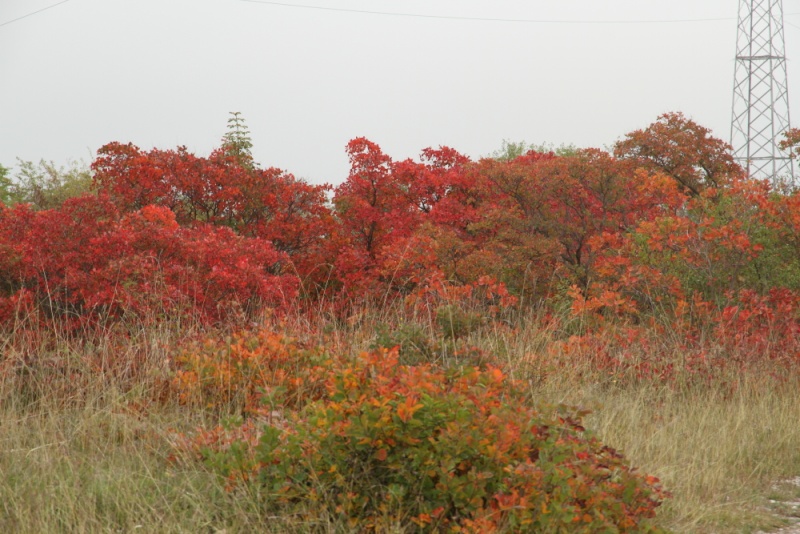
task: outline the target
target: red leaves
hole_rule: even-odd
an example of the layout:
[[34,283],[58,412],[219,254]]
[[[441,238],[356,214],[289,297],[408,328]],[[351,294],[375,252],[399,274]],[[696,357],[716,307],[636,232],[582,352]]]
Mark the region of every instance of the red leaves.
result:
[[151,204],[169,208],[175,215],[175,220],[182,225],[191,226],[201,222],[230,228],[242,235],[270,240],[278,251],[285,252],[291,257],[294,271],[310,285],[321,283],[329,274],[322,266],[328,262],[328,246],[322,241],[336,231],[333,217],[326,205],[327,186],[312,186],[274,167],[265,170],[243,165],[238,159],[222,150],[215,151],[207,158],[197,157],[182,147],[174,151],[155,150],[144,152],[134,146],[111,143],[98,150],[99,156],[92,166],[99,189],[107,194],[122,211],[136,210]]
[[414,209],[400,185],[394,172],[392,160],[380,150],[379,146],[363,138],[357,138],[349,143],[347,149],[351,165],[350,176],[336,189],[334,200],[342,225],[344,234],[353,248],[366,254],[364,258],[368,263],[366,267],[376,259],[382,249],[390,240],[407,236],[416,224]]
[[179,309],[211,321],[223,318],[237,306],[283,306],[302,288],[304,304],[332,306],[339,314],[355,304],[402,302],[408,306],[474,306],[488,318],[522,302],[545,305],[567,298],[573,312],[598,329],[604,321],[641,322],[668,315],[671,326],[689,337],[720,324],[714,310],[737,307],[743,290],[766,296],[773,289],[797,290],[798,274],[786,273],[800,251],[800,194],[775,194],[767,184],[745,179],[719,139],[679,114],[666,114],[644,130],[631,133],[615,148],[615,156],[592,148],[561,156],[531,152],[510,160],[471,161],[451,148],[423,149],[420,160],[395,161],[369,140],[357,137],[346,146],[352,170],[328,202],[329,186],[312,186],[279,169],[244,164],[223,148],[201,158],[184,149],[143,151],[134,146],[112,143],[102,148],[93,166],[101,198],[72,200],[59,210],[35,213],[22,207],[0,211],[0,288],[3,309],[24,308],[49,293],[48,312],[120,316],[122,309],[144,313]]
[[31,292],[48,313],[95,320],[132,313],[151,320],[162,314],[188,314],[203,321],[216,321],[239,309],[256,302],[268,306],[281,306],[295,297],[297,285],[293,277],[280,274],[280,264],[284,257],[263,240],[239,237],[228,229],[201,225],[191,228],[180,228],[168,208],[152,206],[121,216],[106,197],[85,197],[67,202],[61,209],[33,213],[23,207],[2,211],[2,218],[8,222],[0,227],[0,247],[8,251],[3,269],[2,299],[13,299],[22,290]]
[[734,304],[723,309],[716,321],[715,335],[727,349],[740,358],[782,360],[796,363],[800,358],[800,322],[798,322],[798,311],[800,307],[800,295],[786,289],[771,289],[767,295],[761,295],[751,290],[741,290],[735,296],[731,295]]
[[366,297],[384,297],[393,290],[411,291],[437,269],[436,241],[431,239],[429,233],[456,226],[462,231],[472,219],[466,202],[470,179],[465,169],[469,159],[448,148],[423,150],[423,164],[411,161],[393,162],[376,144],[359,137],[348,144],[351,169],[348,179],[335,190],[334,204],[341,227],[342,241],[335,264],[346,293],[357,293]]

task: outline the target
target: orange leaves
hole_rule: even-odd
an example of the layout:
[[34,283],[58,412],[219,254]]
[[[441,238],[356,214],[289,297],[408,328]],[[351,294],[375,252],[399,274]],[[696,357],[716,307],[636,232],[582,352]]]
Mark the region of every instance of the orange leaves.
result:
[[631,160],[649,170],[662,172],[670,176],[683,188],[693,195],[699,195],[704,188],[722,186],[741,175],[743,171],[734,161],[728,144],[710,135],[711,131],[678,113],[667,113],[660,116],[658,120],[643,130],[638,130],[627,134],[625,139],[616,144],[614,153],[617,157]]
[[[622,456],[585,434],[578,413],[566,408],[532,407],[498,369],[456,368],[445,370],[429,365],[399,366],[397,350],[362,354],[356,361],[336,357],[323,364],[324,395],[297,406],[288,423],[271,422],[254,437],[247,422],[240,430],[201,432],[189,446],[232,485],[264,486],[253,492],[269,509],[310,521],[334,515],[356,528],[381,530],[410,520],[423,531],[567,531],[575,517],[591,517],[587,527],[594,531],[644,526],[667,494],[654,482],[636,474],[622,462]],[[228,361],[246,361],[266,348],[274,336],[263,334],[261,344],[240,335],[229,346]],[[308,363],[281,357],[280,342],[271,361],[305,376]]]
[[566,294],[572,299],[571,307],[573,315],[580,316],[590,313],[621,315],[636,313],[637,307],[635,303],[629,298],[624,297],[619,291],[615,291],[604,289],[598,294],[587,299],[576,285],[572,285]]
[[413,417],[414,413],[420,410],[424,405],[418,402],[416,398],[412,395],[409,395],[404,401],[397,406],[397,415],[402,422],[406,423]]
[[260,413],[265,408],[264,401],[292,407],[321,396],[324,388],[325,372],[323,365],[329,365],[327,356],[320,350],[307,347],[287,337],[265,330],[250,334],[239,334],[226,342],[209,339],[201,345],[191,347],[176,357],[175,362],[178,368],[173,385],[183,402],[200,404],[210,408],[220,408],[230,404],[239,405],[243,413]]
[[617,309],[633,317],[656,314],[664,321],[663,310],[670,310],[670,319],[677,330],[696,329],[713,322],[711,309],[728,301],[730,292],[751,287],[770,288],[778,263],[771,267],[772,262],[784,263],[785,243],[792,242],[786,218],[779,214],[793,211],[778,208],[790,198],[771,194],[768,185],[734,176],[722,187],[716,189],[707,187],[699,194],[683,201],[678,209],[667,210],[651,219],[642,221],[627,232],[616,234],[605,233],[591,240],[590,244],[601,251],[594,266],[596,276],[581,294],[570,293],[576,312]]
[[178,225],[175,215],[172,211],[167,208],[153,205],[148,205],[141,209],[139,212],[143,220],[148,223],[157,225],[172,229],[177,229]]
[[498,385],[505,383],[506,378],[503,372],[498,368],[494,367],[490,367],[486,372],[487,374],[494,383]]
[[800,128],[793,128],[784,133],[785,139],[781,141],[780,146],[783,150],[790,151],[794,151],[793,157],[800,156]]
[[485,298],[490,302],[496,301],[499,304],[493,310],[490,306],[490,311],[499,311],[500,308],[507,308],[512,307],[517,304],[518,298],[510,294],[504,284],[496,281],[492,276],[482,276],[476,281],[476,286],[483,288]]

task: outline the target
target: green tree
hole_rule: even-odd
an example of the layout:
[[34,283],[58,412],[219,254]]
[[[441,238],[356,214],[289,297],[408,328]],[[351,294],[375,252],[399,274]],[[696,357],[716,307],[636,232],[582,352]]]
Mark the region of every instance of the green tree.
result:
[[255,167],[252,155],[252,143],[249,130],[240,112],[230,112],[231,117],[228,120],[228,130],[222,139],[223,149],[227,155],[232,156],[244,167],[251,169]]
[[510,161],[531,151],[542,153],[547,153],[552,152],[558,156],[572,156],[577,154],[579,150],[574,144],[562,144],[556,147],[551,143],[544,143],[538,144],[528,143],[524,140],[515,142],[504,139],[502,142],[501,148],[493,152],[490,156],[491,159],[502,161]]
[[7,205],[11,203],[11,189],[13,185],[12,181],[9,177],[9,169],[1,165],[0,166],[0,203]]
[[15,175],[15,180],[8,186],[8,204],[26,203],[32,205],[34,209],[40,210],[56,208],[62,205],[65,200],[93,192],[92,177],[89,167],[83,162],[70,162],[65,166],[58,166],[51,161],[40,160],[38,164],[18,159],[19,168]]

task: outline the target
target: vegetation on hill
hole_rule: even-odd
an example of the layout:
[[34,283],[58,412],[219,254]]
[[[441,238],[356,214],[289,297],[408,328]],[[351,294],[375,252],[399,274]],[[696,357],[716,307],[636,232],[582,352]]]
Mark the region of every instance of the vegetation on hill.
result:
[[[33,428],[9,434],[0,495],[8,497],[0,528],[88,530],[131,529],[168,516],[176,528],[292,531],[625,532],[767,527],[776,522],[757,499],[771,483],[800,472],[795,419],[800,348],[800,194],[746,177],[723,142],[681,114],[665,114],[649,127],[626,135],[611,152],[570,147],[552,153],[508,142],[496,157],[473,161],[449,147],[423,150],[419,160],[395,161],[375,143],[360,137],[346,145],[352,171],[339,187],[313,186],[278,168],[263,168],[252,160],[250,134],[235,113],[221,147],[207,156],[112,142],[100,149],[89,173],[26,165],[27,182],[10,180],[0,167],[0,336],[3,428],[30,416],[44,421],[39,436],[65,450],[55,475],[94,499],[88,517],[74,512],[79,492],[48,489],[61,502],[43,520],[32,519],[33,500],[53,458],[39,461]],[[117,502],[99,477],[138,469],[149,473]],[[797,146],[796,132],[788,132],[786,148]],[[36,474],[32,482],[21,479],[26,468]]]

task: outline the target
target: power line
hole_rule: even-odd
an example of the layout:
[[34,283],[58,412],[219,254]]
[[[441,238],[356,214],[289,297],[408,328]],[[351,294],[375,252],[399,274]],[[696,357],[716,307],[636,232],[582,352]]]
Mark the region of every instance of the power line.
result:
[[[471,21],[518,23],[563,24],[648,24],[671,23],[715,22],[733,20],[731,17],[689,19],[649,20],[578,20],[556,19],[522,19],[500,18],[474,17],[447,15],[434,15],[414,13],[392,12],[339,8],[301,4],[294,4],[264,0],[240,0],[240,1],[285,7],[351,13],[418,18]],[[71,0],[63,0],[56,3],[11,20],[0,23],[0,27],[2,27],[66,3]],[[800,13],[788,13],[785,15],[800,15]],[[790,26],[798,27],[787,21]]]
[[713,22],[736,20],[731,17],[688,19],[648,20],[578,20],[556,19],[523,19],[501,18],[471,17],[447,15],[435,15],[399,12],[390,12],[331,7],[303,4],[294,4],[264,0],[239,0],[247,2],[293,8],[298,8],[327,11],[364,14],[416,18],[492,22],[515,23],[562,24],[649,24],[672,23]]
[[32,12],[14,19],[1,23],[0,22],[0,27],[2,27],[34,15],[50,9],[69,1],[71,0],[62,0],[62,1]]

